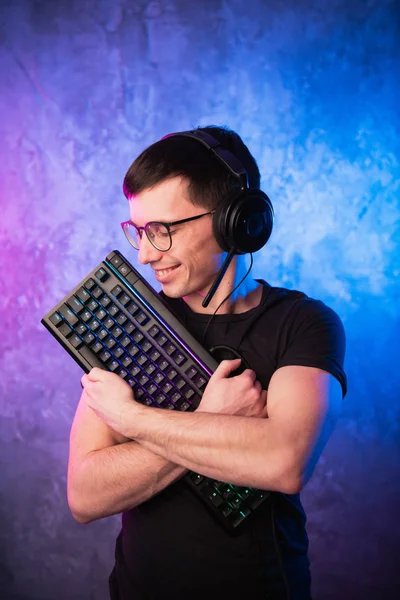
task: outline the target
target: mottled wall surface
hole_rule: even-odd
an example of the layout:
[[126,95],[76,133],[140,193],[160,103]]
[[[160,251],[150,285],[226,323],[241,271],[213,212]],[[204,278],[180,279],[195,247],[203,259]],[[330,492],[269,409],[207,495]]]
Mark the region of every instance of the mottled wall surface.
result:
[[270,244],[256,256],[255,275],[324,300],[341,315],[347,330],[349,391],[339,425],[302,497],[308,512],[315,599],[396,598],[399,586],[399,344],[399,113],[399,5],[394,1],[294,0],[282,1],[106,0],[0,0],[0,272],[2,281],[0,355],[0,592],[1,600],[104,600],[119,517],[84,526],[74,523],[66,504],[66,472],[69,429],[80,392],[80,370],[39,323],[42,316],[115,246],[137,260],[120,233],[119,222],[127,217],[127,206],[121,192],[122,177],[135,156],[147,145],[169,132],[212,123],[228,125],[240,132],[260,163],[264,187],[276,205],[276,225]]

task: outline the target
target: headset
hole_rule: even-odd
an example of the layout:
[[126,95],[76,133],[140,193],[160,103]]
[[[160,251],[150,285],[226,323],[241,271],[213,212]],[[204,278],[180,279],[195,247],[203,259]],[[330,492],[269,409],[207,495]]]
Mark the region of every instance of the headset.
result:
[[237,157],[221,145],[221,143],[210,134],[201,130],[190,130],[166,135],[162,139],[179,136],[195,140],[212,153],[219,162],[237,179],[238,183],[232,190],[215,208],[213,216],[213,232],[218,244],[228,254],[208,293],[202,303],[202,307],[207,307],[215,293],[231,261],[235,255],[257,252],[266,244],[270,237],[273,225],[273,208],[272,203],[267,194],[257,188],[249,188],[247,171]]

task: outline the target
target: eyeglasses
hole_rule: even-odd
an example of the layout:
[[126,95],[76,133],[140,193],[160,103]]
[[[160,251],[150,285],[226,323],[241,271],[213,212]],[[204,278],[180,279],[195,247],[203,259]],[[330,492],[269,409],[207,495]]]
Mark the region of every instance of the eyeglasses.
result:
[[172,222],[161,222],[153,221],[149,222],[143,227],[136,226],[131,220],[120,223],[128,242],[136,249],[139,249],[144,230],[149,241],[157,250],[165,252],[171,248],[172,244],[171,231],[171,227],[199,219],[210,214],[214,214],[214,210],[196,216]]

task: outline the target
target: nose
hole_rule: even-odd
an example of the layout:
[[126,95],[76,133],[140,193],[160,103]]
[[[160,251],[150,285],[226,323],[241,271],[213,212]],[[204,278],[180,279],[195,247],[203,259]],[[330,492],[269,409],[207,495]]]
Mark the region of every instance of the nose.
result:
[[150,242],[145,233],[141,239],[139,248],[138,253],[138,259],[141,264],[147,264],[151,262],[155,262],[161,258],[162,252],[154,247]]

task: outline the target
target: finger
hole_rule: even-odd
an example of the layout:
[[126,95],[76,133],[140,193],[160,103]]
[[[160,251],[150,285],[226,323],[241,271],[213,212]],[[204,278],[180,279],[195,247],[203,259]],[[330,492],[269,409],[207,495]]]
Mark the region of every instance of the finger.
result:
[[92,368],[88,375],[89,380],[94,382],[95,381],[101,381],[103,380],[103,376],[105,372],[104,370],[97,367],[93,367],[95,368]]
[[85,387],[88,381],[88,376],[89,375],[85,374],[81,377],[81,384],[82,388],[86,388]]
[[223,360],[218,366],[214,373],[214,377],[221,378],[225,378],[229,376],[231,372],[238,368],[241,362],[241,359],[235,359],[231,360]]
[[262,391],[262,386],[260,382],[257,380],[255,380],[253,386],[254,384],[254,386],[259,393],[260,395]]

